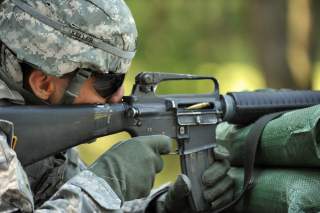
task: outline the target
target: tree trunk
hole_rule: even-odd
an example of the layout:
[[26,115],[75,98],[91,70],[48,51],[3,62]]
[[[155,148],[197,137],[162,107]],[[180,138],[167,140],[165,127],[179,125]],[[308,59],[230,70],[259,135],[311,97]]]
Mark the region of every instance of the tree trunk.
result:
[[265,74],[268,87],[277,88],[284,88],[307,89],[311,88],[311,74],[312,66],[311,53],[313,49],[313,45],[311,45],[312,32],[312,18],[310,0],[252,0],[251,9],[252,31],[253,39],[256,49],[257,60],[258,64]]

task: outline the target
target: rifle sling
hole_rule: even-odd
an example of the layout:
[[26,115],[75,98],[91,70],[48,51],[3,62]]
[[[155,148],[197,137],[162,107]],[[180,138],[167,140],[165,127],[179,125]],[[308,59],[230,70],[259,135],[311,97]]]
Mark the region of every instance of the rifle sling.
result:
[[278,113],[274,113],[266,115],[262,117],[255,122],[254,122],[253,126],[248,135],[245,141],[245,146],[246,150],[245,151],[244,174],[244,182],[243,189],[245,190],[249,190],[252,188],[254,181],[254,174],[253,174],[256,155],[257,149],[264,129],[268,122],[282,115],[285,112],[276,112]]
[[224,211],[235,205],[243,198],[244,194],[250,190],[251,190],[254,185],[254,173],[253,175],[255,159],[258,146],[264,129],[268,122],[276,118],[277,118],[287,111],[281,111],[283,112],[279,112],[265,115],[254,122],[252,127],[247,136],[245,140],[245,148],[244,171],[244,181],[242,190],[238,196],[233,201],[221,208],[213,212],[218,213]]

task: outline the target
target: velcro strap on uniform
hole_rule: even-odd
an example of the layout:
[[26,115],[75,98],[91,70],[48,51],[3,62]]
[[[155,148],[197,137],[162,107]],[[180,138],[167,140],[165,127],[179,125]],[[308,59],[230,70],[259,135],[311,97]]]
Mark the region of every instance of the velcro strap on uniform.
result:
[[33,8],[20,0],[11,0],[11,2],[15,4],[18,8],[32,16],[43,23],[51,27],[67,36],[77,40],[88,45],[102,50],[122,58],[128,59],[132,59],[135,55],[135,51],[126,51],[118,48],[109,44],[102,40],[87,33],[74,28],[74,27],[58,22],[48,18],[48,17],[43,15]]

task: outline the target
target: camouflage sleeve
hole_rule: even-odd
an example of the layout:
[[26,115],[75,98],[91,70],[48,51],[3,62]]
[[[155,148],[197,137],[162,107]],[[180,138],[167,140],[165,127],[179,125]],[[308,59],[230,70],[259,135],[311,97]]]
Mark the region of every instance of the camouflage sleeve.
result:
[[117,196],[106,182],[89,171],[85,170],[80,173],[71,179],[66,183],[52,196],[50,200],[46,201],[36,212],[45,212],[49,211],[66,212],[120,212],[121,202]]
[[[164,184],[158,188],[151,191],[150,195],[148,197],[131,201],[124,202],[123,206],[119,212],[128,213],[138,213],[157,212],[157,206],[160,205],[163,200],[159,199],[158,198],[166,192],[168,188],[169,184]],[[66,152],[67,164],[67,166],[65,174],[67,175],[67,180],[69,180],[69,177],[86,169],[87,167],[80,159],[77,151],[73,149],[71,149]]]
[[[158,198],[166,192],[169,186],[169,184],[164,184],[158,188],[151,191],[150,195],[148,197],[125,202],[124,203],[122,207],[120,212],[127,213],[138,213],[157,212],[157,206],[162,204],[163,200],[159,199]],[[80,172],[86,169],[87,167],[81,160],[79,157],[77,150],[73,149],[69,149],[66,153],[67,165],[66,171],[65,172],[66,178],[68,181],[70,176],[71,177]]]
[[33,208],[33,199],[29,184],[28,179],[18,160],[14,151],[9,147],[8,142],[11,144],[13,127],[12,123],[6,121],[0,120],[0,129],[3,131],[0,131],[0,212],[15,212],[19,210],[26,212],[32,212]]
[[0,120],[0,149],[0,212],[15,212],[19,211],[24,212],[53,212],[51,211],[60,212],[121,212],[121,201],[106,182],[92,173],[86,170],[73,177],[66,183],[47,201],[39,208],[35,210],[34,208],[33,197],[26,174],[17,158],[16,154],[10,147],[13,128],[12,123],[6,121]]
[[148,197],[141,199],[137,199],[132,201],[128,201],[123,204],[122,211],[125,213],[152,213],[158,212],[156,213],[162,213],[157,211],[157,207],[158,205],[162,205],[163,201],[163,199],[158,199],[162,197],[163,197],[168,190],[170,185],[171,184],[167,183],[159,187],[160,188],[153,189]]
[[0,212],[15,212],[19,211],[24,212],[104,212],[126,212],[134,213],[147,212],[153,204],[157,202],[157,198],[167,190],[167,186],[160,187],[159,189],[155,190],[146,198],[127,202],[121,207],[121,201],[105,181],[87,170],[83,170],[65,183],[53,196],[37,209],[34,209],[34,202],[28,179],[15,153],[10,147],[13,136],[13,126],[11,122],[0,120],[0,151]]

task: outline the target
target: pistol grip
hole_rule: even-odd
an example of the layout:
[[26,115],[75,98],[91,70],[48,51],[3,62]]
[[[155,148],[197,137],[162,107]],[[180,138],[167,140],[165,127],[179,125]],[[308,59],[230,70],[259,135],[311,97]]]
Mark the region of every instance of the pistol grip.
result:
[[180,155],[181,164],[182,168],[182,173],[188,176],[191,182],[191,193],[189,196],[189,202],[194,212],[202,212],[210,209],[212,207],[205,200],[203,196],[204,187],[202,183],[202,177],[203,173],[214,161],[214,153],[213,148],[209,148],[200,151],[188,154]]

